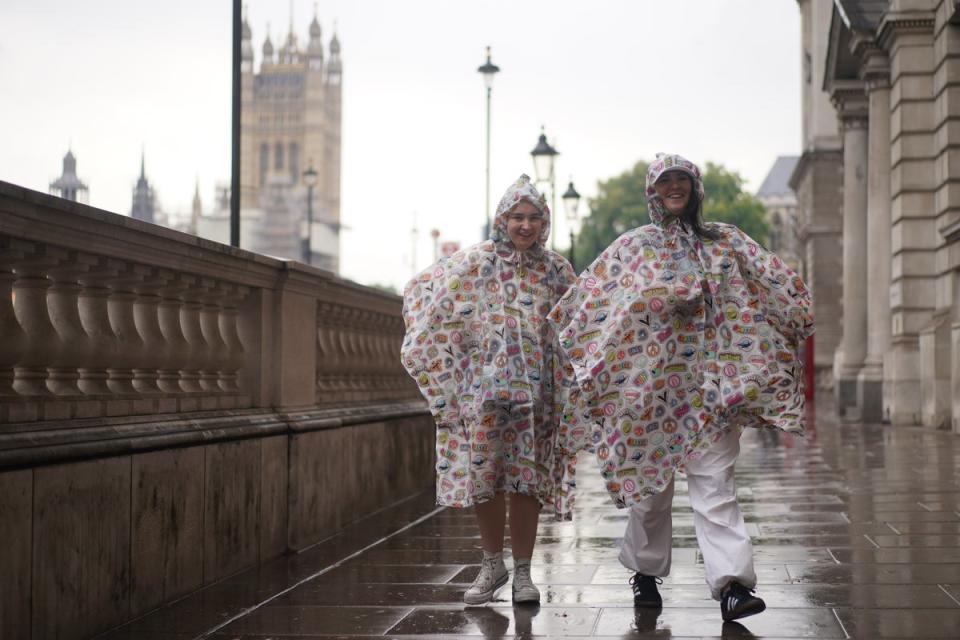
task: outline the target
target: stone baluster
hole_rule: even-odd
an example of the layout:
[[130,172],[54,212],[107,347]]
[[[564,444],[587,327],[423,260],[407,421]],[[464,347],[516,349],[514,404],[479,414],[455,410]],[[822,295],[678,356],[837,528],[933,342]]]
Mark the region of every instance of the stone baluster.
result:
[[37,246],[13,267],[17,277],[13,284],[14,294],[14,310],[21,329],[25,332],[24,350],[15,367],[13,388],[18,394],[26,396],[41,396],[52,395],[46,384],[48,376],[47,367],[56,359],[61,343],[49,316],[47,301],[47,291],[52,284],[46,272],[68,256],[65,251],[44,246]]
[[341,332],[345,363],[346,381],[350,391],[360,390],[360,371],[361,365],[359,361],[360,355],[357,340],[357,323],[360,315],[357,309],[345,308],[343,312],[344,321],[341,328]]
[[200,386],[203,391],[220,393],[221,389],[219,385],[219,371],[223,369],[229,355],[227,344],[221,332],[220,323],[220,316],[222,312],[222,301],[229,291],[220,283],[215,284],[211,282],[202,300],[202,306],[200,312],[200,328],[206,347],[203,360],[200,367]]
[[139,390],[134,385],[134,370],[140,363],[143,358],[145,342],[137,329],[135,315],[135,304],[138,299],[137,289],[152,271],[147,267],[131,263],[126,265],[110,285],[111,293],[108,299],[108,315],[111,326],[116,337],[116,356],[107,371],[108,375],[107,386],[114,394],[123,395],[138,394]]
[[331,305],[324,303],[318,304],[317,323],[316,381],[318,393],[327,394],[334,391],[333,375],[337,366],[334,342],[334,330],[331,324]]
[[108,368],[113,365],[118,352],[117,337],[111,326],[108,309],[108,299],[111,292],[109,286],[123,267],[123,262],[107,258],[99,258],[98,263],[80,276],[79,280],[82,287],[79,293],[78,305],[80,319],[89,341],[90,351],[80,372],[79,387],[85,395],[108,395],[112,393],[107,384]]
[[16,277],[13,271],[14,264],[23,258],[24,253],[22,243],[8,238],[0,238],[0,335],[2,339],[0,343],[0,397],[16,396],[13,386],[13,368],[23,354],[25,346],[25,335],[18,322],[14,309],[14,297],[12,283]]
[[189,284],[181,296],[183,303],[180,309],[180,322],[184,337],[188,346],[187,359],[181,363],[180,376],[180,385],[183,390],[190,393],[198,393],[203,391],[200,381],[203,364],[210,358],[210,348],[203,334],[201,323],[201,311],[204,305],[203,301],[213,284],[211,280],[204,278],[189,277],[189,282],[185,276],[184,281]]
[[330,391],[335,393],[348,389],[347,379],[347,369],[348,365],[346,361],[345,352],[342,341],[343,337],[343,323],[341,319],[342,307],[331,305],[323,305],[327,308],[322,320],[328,339],[329,348],[325,358]]
[[180,383],[180,369],[188,359],[190,347],[183,333],[181,314],[183,301],[179,295],[197,279],[191,276],[179,275],[167,283],[160,291],[161,300],[158,306],[158,321],[164,340],[163,355],[159,369],[158,386],[162,392],[180,394],[185,390]]
[[219,386],[223,391],[234,392],[240,390],[238,373],[244,364],[245,352],[239,333],[238,326],[239,306],[251,291],[247,286],[224,285],[225,296],[222,301],[222,308],[219,318],[219,326],[221,335],[226,347],[226,357],[217,361],[219,378],[218,382]]
[[166,350],[166,340],[160,327],[159,316],[159,307],[162,300],[160,292],[164,285],[173,278],[172,272],[150,268],[149,272],[135,289],[137,296],[133,304],[133,312],[136,329],[143,342],[140,353],[133,370],[133,387],[138,393],[147,395],[162,393],[158,382],[159,370],[163,363]]
[[79,307],[80,278],[90,267],[96,267],[98,262],[95,257],[71,252],[68,258],[50,271],[49,276],[53,283],[47,291],[47,301],[49,317],[58,335],[61,345],[55,358],[48,368],[47,386],[53,394],[60,396],[80,396],[81,391],[78,385],[80,369],[88,364],[93,353],[93,345],[81,322]]

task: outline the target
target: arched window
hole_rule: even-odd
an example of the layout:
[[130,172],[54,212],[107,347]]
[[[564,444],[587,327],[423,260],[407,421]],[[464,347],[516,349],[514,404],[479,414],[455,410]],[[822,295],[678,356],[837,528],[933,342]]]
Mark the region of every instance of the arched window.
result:
[[773,213],[769,240],[770,250],[774,252],[782,251],[783,247],[781,246],[783,231],[783,225],[781,215],[779,211]]

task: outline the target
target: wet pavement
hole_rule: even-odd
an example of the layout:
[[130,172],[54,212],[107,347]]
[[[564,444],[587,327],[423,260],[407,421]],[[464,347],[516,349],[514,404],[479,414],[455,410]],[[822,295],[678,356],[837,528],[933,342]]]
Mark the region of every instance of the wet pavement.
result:
[[461,595],[479,570],[479,537],[471,511],[435,508],[432,491],[376,514],[303,553],[287,557],[222,582],[105,635],[103,640],[267,640],[322,638],[577,638],[960,638],[960,436],[914,427],[838,424],[823,401],[805,439],[748,429],[737,469],[738,495],[753,539],[759,591],[768,611],[737,623],[723,623],[706,586],[684,482],[678,479],[674,510],[673,574],[663,580],[663,610],[634,610],[628,573],[616,560],[627,517],[608,500],[591,457],[581,458],[578,497],[573,522],[541,521],[531,572],[542,593],[541,606],[511,606],[509,584],[485,607],[465,607]]

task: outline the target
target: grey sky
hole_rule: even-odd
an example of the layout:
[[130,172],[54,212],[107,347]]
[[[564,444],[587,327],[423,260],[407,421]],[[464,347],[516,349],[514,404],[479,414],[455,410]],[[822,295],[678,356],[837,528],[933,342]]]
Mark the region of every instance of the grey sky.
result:
[[[414,211],[421,231],[416,266],[423,268],[433,259],[429,229],[439,228],[442,240],[476,243],[484,216],[484,89],[476,67],[482,63],[485,44],[493,47],[493,61],[502,68],[493,88],[492,201],[522,172],[533,173],[529,155],[542,123],[560,151],[557,169],[560,190],[571,175],[582,195],[595,195],[596,184],[661,151],[679,152],[700,163],[713,160],[739,172],[755,190],[778,155],[800,151],[800,88],[799,9],[793,0],[487,0],[328,0],[315,4],[326,42],[336,21],[344,65],[343,185],[342,216],[348,226],[341,245],[343,275],[362,281],[401,285],[411,272],[411,222]],[[146,149],[147,173],[166,212],[188,212],[196,178],[206,207],[212,204],[215,183],[229,181],[230,83],[230,2],[170,0],[161,4],[113,0],[3,0],[0,9],[0,179],[45,191],[69,145],[78,157],[78,174],[90,184],[90,204],[127,215],[142,146]],[[290,29],[289,0],[251,0],[247,7],[258,61],[268,22],[275,45]],[[294,28],[303,44],[314,2],[293,0]],[[558,220],[558,245],[566,247],[567,225]],[[564,217],[558,200],[555,218]]]

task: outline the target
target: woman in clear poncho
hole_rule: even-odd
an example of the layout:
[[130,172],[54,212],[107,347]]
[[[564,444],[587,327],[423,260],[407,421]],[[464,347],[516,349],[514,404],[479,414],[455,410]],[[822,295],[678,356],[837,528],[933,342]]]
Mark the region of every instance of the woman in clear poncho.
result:
[[539,592],[530,579],[530,563],[541,505],[551,505],[561,517],[568,513],[573,462],[559,443],[559,415],[570,380],[556,349],[556,335],[545,317],[575,278],[567,259],[545,247],[550,228],[550,210],[525,174],[508,189],[498,205],[490,239],[460,251],[425,270],[405,286],[404,315],[407,331],[401,351],[402,363],[419,385],[437,424],[437,504],[458,507],[474,507],[480,531],[484,556],[479,576],[463,596],[466,604],[480,604],[491,599],[508,578],[502,556],[506,510],[505,494],[510,494],[510,524],[514,565],[513,598],[515,602],[539,602]]
[[676,470],[686,471],[697,537],[704,559],[706,579],[726,621],[763,611],[763,601],[751,594],[756,582],[750,540],[736,498],[733,475],[742,426],[771,427],[802,433],[804,395],[798,343],[813,332],[810,295],[799,276],[733,225],[702,222],[703,184],[698,167],[679,155],[661,155],[648,168],[646,192],[651,223],[622,234],[583,272],[550,316],[575,372],[576,386],[564,415],[565,423],[591,423],[591,443],[610,494],[617,506],[631,509],[619,560],[636,573],[631,580],[636,607],[657,607],[662,604],[656,581],[669,574],[672,542],[671,506]]

